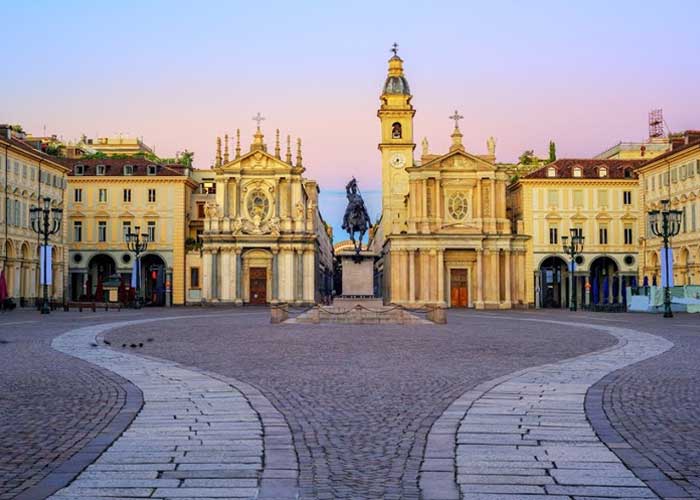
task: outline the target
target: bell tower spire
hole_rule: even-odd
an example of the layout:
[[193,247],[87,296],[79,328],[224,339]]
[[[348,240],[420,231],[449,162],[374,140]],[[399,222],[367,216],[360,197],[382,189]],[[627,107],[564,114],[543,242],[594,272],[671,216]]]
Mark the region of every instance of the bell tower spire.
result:
[[413,153],[416,146],[413,137],[413,120],[415,111],[411,103],[412,95],[403,67],[403,61],[398,55],[398,44],[394,43],[390,50],[393,54],[388,61],[388,71],[380,98],[380,107],[377,114],[381,125],[381,138],[378,146],[382,156],[382,203],[384,235],[397,234],[407,228],[407,209],[404,201],[409,189],[407,168],[414,165]]

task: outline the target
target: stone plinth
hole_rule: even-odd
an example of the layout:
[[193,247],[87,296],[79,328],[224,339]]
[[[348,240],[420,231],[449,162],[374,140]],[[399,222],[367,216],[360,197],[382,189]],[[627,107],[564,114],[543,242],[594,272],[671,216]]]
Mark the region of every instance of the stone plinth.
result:
[[345,251],[338,254],[342,265],[342,297],[374,297],[374,261],[378,254],[368,251],[361,251],[359,257],[352,251]]

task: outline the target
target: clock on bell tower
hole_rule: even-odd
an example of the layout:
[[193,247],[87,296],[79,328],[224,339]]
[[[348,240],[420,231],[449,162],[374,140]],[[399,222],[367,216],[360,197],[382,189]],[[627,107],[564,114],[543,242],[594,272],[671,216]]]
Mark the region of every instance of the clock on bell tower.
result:
[[409,192],[407,167],[413,166],[413,153],[415,146],[413,139],[413,118],[416,112],[410,102],[412,98],[407,80],[403,71],[403,60],[397,55],[398,45],[394,44],[392,50],[394,54],[389,60],[388,73],[380,99],[381,103],[378,115],[381,125],[381,141],[378,146],[382,156],[382,223],[385,235],[397,234],[406,229],[407,210],[404,198]]

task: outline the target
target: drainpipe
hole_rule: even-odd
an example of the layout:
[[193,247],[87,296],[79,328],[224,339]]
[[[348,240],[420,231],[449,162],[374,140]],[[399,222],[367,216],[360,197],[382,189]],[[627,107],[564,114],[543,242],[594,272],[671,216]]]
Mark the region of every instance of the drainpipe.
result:
[[4,223],[5,227],[5,242],[3,246],[3,270],[6,270],[7,266],[7,255],[8,233],[8,201],[9,197],[8,192],[8,151],[9,145],[5,145],[5,184],[4,188],[5,208],[5,219]]

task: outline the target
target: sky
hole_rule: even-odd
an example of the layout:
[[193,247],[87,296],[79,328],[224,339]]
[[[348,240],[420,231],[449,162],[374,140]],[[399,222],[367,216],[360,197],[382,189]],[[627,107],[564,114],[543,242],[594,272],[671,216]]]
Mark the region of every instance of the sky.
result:
[[266,119],[261,126],[271,148],[275,129],[302,139],[306,176],[317,180],[322,190],[321,211],[338,232],[338,203],[344,207],[343,186],[354,174],[371,205],[372,217],[380,212],[379,122],[376,115],[392,42],[396,42],[413,95],[416,143],[427,136],[432,152],[447,152],[452,123],[448,118],[456,108],[465,117],[460,126],[468,152],[485,153],[488,136],[497,138],[497,161],[514,161],[527,148],[545,157],[549,140],[555,140],[559,157],[589,157],[618,142],[644,140],[647,135],[647,113],[660,107],[671,131],[700,127],[700,34],[698,27],[699,1],[463,1],[265,1],[136,1],[104,2],[36,0],[3,4],[0,22],[3,33],[3,77],[0,82],[0,122],[19,123],[31,134],[54,133],[66,139],[123,134],[142,137],[163,158],[185,149],[195,152],[195,167],[208,168],[214,160],[216,137],[241,129],[243,148],[251,142],[255,127],[252,117],[259,111]]

